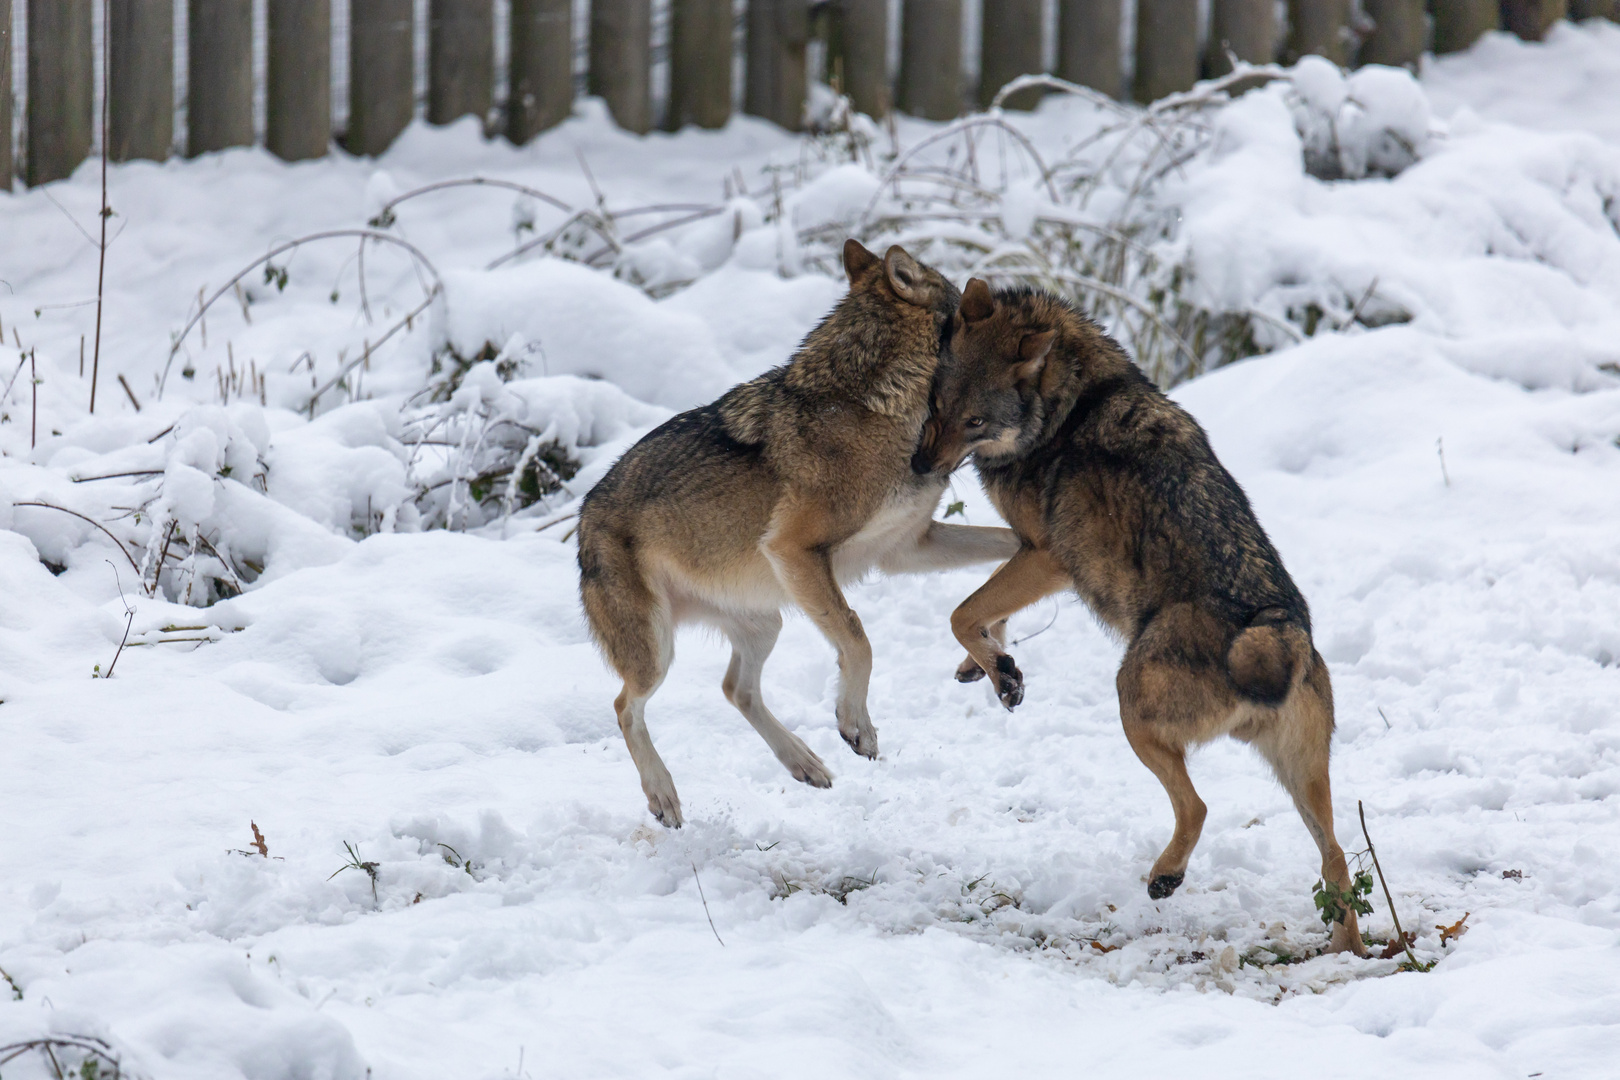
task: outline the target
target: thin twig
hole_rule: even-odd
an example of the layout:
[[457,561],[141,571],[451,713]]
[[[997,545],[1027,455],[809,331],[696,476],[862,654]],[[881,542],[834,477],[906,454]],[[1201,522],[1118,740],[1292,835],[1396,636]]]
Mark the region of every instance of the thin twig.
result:
[[691,864],[706,917],[717,941],[725,948],[725,944],[718,933],[709,910],[695,863]]
[[118,381],[123,388],[138,414],[141,410],[141,406],[132,389],[127,382],[124,375],[121,372],[117,377]]
[[92,384],[89,402],[89,413],[93,416],[97,391],[103,310],[105,266],[107,246],[107,222],[112,213],[108,201],[108,163],[110,148],[108,138],[108,90],[110,82],[110,0],[103,0],[103,75],[101,119],[101,193],[102,197],[96,309],[96,322],[92,368]]
[[372,229],[343,228],[314,233],[283,243],[250,263],[199,305],[199,309],[173,341],[159,382],[158,397],[162,398],[173,360],[191,329],[202,320],[208,308],[254,270],[281,254],[306,244],[328,239],[360,237],[396,245],[410,253],[417,262],[432,274],[435,289],[423,289],[431,295],[442,290],[442,278],[432,261],[416,246],[398,237]]
[[1414,968],[1421,970],[1421,966],[1412,951],[1400,924],[1394,903],[1379,863],[1367,826],[1362,802],[1358,799],[1358,813],[1362,830],[1368,846],[1368,852],[1372,859],[1385,895],[1398,940],[1402,943],[1409,961]]
[[360,356],[344,365],[335,375],[313,392],[306,407],[313,410],[320,397],[343,380],[350,372],[370,358],[377,348],[386,342],[400,330],[411,325],[414,319],[427,309],[442,291],[442,285],[436,284],[425,299],[419,305],[397,322],[375,342],[369,342]]
[[15,502],[13,506],[26,506],[47,508],[70,514],[83,520],[100,530],[125,554],[135,572],[140,576],[140,571],[132,556],[117,538],[101,524],[81,513],[49,503],[36,501]]

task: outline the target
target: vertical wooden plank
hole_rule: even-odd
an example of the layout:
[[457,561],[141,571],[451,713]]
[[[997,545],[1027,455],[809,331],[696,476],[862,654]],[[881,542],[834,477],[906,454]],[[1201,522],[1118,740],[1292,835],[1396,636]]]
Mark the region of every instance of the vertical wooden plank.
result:
[[1137,102],[1150,103],[1169,94],[1191,89],[1199,74],[1198,21],[1198,0],[1138,0],[1136,48],[1136,68],[1133,92]]
[[838,25],[836,63],[843,93],[849,97],[857,111],[875,117],[886,116],[891,106],[887,61],[889,34],[889,13],[887,0],[841,0],[837,8]]
[[1058,15],[1058,48],[1057,73],[1060,78],[1089,87],[1116,98],[1124,94],[1121,37],[1123,6],[1121,0],[1060,0]]
[[789,131],[802,128],[807,89],[807,69],[806,50],[810,34],[809,0],[751,0],[748,7],[745,94],[745,112],[770,120]]
[[723,127],[730,117],[732,94],[732,0],[672,0],[671,70],[670,95],[666,126],[672,132],[687,124],[713,129]]
[[1542,41],[1551,25],[1568,14],[1567,0],[1503,0],[1501,10],[1504,27],[1526,41]]
[[266,147],[285,161],[298,161],[322,157],[327,153],[331,135],[331,21],[330,0],[268,0],[267,111]]
[[1569,10],[1568,17],[1573,21],[1580,21],[1591,18],[1604,18],[1620,23],[1620,0],[1569,0]]
[[1348,27],[1350,19],[1350,0],[1287,0],[1291,32],[1284,57],[1291,63],[1306,55],[1319,55],[1341,66],[1350,64]]
[[[981,28],[981,75],[978,95],[980,107],[988,107],[1001,87],[1020,75],[1044,72],[1042,45],[1043,0],[983,0]],[[1004,103],[1007,108],[1030,109],[1040,101],[1040,90],[1030,90],[1009,97]]]
[[1363,41],[1356,60],[1360,64],[1378,64],[1407,67],[1415,70],[1424,47],[1427,30],[1424,0],[1363,0],[1365,11],[1374,24],[1373,30]]
[[[1273,61],[1279,40],[1274,0],[1214,0],[1212,7],[1212,27],[1206,56],[1205,69],[1212,78],[1228,74],[1232,69],[1228,53],[1245,62],[1261,64]],[[1407,0],[1418,4],[1420,16],[1423,0]],[[1369,6],[1379,0],[1367,0]]]
[[27,17],[27,182],[32,187],[67,176],[89,155],[93,118],[93,81],[91,19],[91,0],[28,0]]
[[899,106],[906,113],[932,120],[951,120],[962,110],[962,0],[904,0],[901,31],[902,41]]
[[1434,18],[1432,49],[1438,55],[1469,49],[1484,33],[1500,28],[1500,9],[1498,0],[1434,0],[1433,13]]
[[253,16],[252,0],[189,0],[188,25],[187,155],[193,156],[234,146],[252,145],[254,139],[252,50]]
[[447,124],[465,115],[473,115],[483,122],[489,113],[493,98],[494,70],[494,29],[493,0],[429,0],[428,87],[428,121],[434,124]]
[[509,140],[520,145],[570,116],[573,97],[573,28],[571,0],[512,0],[510,23],[510,84],[505,133]]
[[11,0],[0,0],[0,191],[11,191],[13,184],[14,163],[13,148],[13,125],[12,26],[12,13]]
[[414,111],[414,21],[412,0],[350,0],[350,41],[349,116],[344,146],[353,154],[372,156],[381,154],[410,122]]
[[110,0],[108,116],[109,159],[117,162],[137,159],[166,160],[173,144],[173,57],[174,9],[172,0]]
[[589,31],[589,68],[587,82],[589,92],[604,99],[616,123],[628,130],[642,135],[652,128],[650,70],[651,0],[592,0]]

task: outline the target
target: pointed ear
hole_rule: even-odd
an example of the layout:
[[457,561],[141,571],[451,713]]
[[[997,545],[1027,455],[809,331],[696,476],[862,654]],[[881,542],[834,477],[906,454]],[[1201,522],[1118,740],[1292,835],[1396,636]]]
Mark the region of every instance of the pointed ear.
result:
[[988,285],[983,279],[973,278],[968,283],[962,294],[959,309],[964,320],[971,323],[988,317],[994,312],[994,300]]
[[1019,382],[1031,381],[1042,372],[1056,335],[1055,329],[1042,332],[1026,334],[1020,343],[1019,352],[1020,359],[1015,365],[1015,379]]
[[924,268],[902,248],[897,245],[890,248],[883,259],[888,280],[893,290],[902,300],[920,307],[928,306],[932,298]]
[[867,270],[879,262],[878,257],[853,238],[846,240],[843,251],[844,266],[848,277],[852,284]]

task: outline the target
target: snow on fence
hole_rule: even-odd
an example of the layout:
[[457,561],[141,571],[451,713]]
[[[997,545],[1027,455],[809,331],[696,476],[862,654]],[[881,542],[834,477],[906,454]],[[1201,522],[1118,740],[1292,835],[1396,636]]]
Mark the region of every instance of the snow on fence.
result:
[[[795,130],[803,125],[811,79],[823,79],[848,94],[859,111],[881,117],[892,106],[936,121],[957,117],[970,102],[986,106],[1007,81],[1047,70],[1050,54],[1058,77],[1116,96],[1150,102],[1231,70],[1231,58],[1258,63],[1318,54],[1339,64],[1414,65],[1427,43],[1436,52],[1458,51],[1499,26],[1535,41],[1557,18],[1620,14],[1620,0],[1427,0],[1392,0],[1288,0],[1285,20],[1272,0],[1136,0],[1132,52],[1120,48],[1126,5],[1117,0],[500,0],[0,0],[0,186],[9,187],[17,163],[30,186],[67,176],[99,146],[95,102],[102,68],[108,73],[107,141],[112,160],[190,155],[258,141],[287,161],[323,156],[334,139],[353,154],[381,153],[421,109],[430,123],[447,124],[469,114],[519,144],[567,117],[577,91],[600,95],[622,127],[643,133],[656,125],[722,127],[739,102],[733,71],[742,70],[741,109]],[[334,66],[342,70],[347,100],[334,100]],[[1029,108],[1040,92],[1033,89],[1005,104]],[[22,84],[20,126],[12,117]]]

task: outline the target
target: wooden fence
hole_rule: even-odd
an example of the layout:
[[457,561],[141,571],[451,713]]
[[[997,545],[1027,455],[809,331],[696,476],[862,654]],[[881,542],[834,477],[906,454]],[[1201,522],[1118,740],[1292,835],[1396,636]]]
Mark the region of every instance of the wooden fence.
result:
[[[1134,54],[1120,50],[1123,0],[755,0],[414,0],[0,0],[0,185],[9,189],[14,171],[13,79],[26,80],[22,175],[30,186],[67,176],[99,145],[96,71],[106,68],[105,140],[111,160],[164,159],[176,148],[188,155],[255,143],[255,93],[263,93],[263,145],[288,161],[323,156],[334,141],[356,155],[380,154],[419,111],[434,125],[471,115],[518,144],[566,118],[578,89],[602,97],[621,126],[642,133],[656,126],[654,66],[667,68],[662,125],[724,126],[736,107],[794,130],[802,124],[809,80],[825,79],[849,95],[860,110],[879,117],[892,107],[933,120],[954,118],[971,104],[985,105],[1005,81],[1044,69],[1049,26],[1057,76],[1115,95],[1150,101],[1229,70],[1229,55],[1254,63],[1318,53],[1338,63],[1415,64],[1421,52],[1463,50],[1488,30],[1504,27],[1535,40],[1560,16],[1620,15],[1620,0],[1363,0],[1368,23],[1351,28],[1353,0],[1288,0],[1286,25],[1279,24],[1274,0],[1211,0],[1209,26],[1200,26],[1199,0],[1137,0]],[[334,5],[346,5],[348,96],[344,131],[333,130]],[[176,34],[181,15],[187,30],[183,134],[176,131]],[[964,64],[964,24],[977,8],[978,64]],[[419,22],[426,28],[425,101],[417,96]],[[97,12],[104,13],[104,64],[95,58]],[[655,66],[654,22],[668,42]],[[891,79],[889,43],[898,35],[899,65]],[[255,84],[256,14],[263,75]],[[10,39],[17,25],[26,26],[24,49]],[[740,96],[732,81],[738,58],[744,73]],[[497,78],[497,45],[503,46],[505,79]],[[13,55],[24,57],[23,73],[14,72]],[[1033,95],[1007,104],[1029,108]],[[981,73],[970,87],[964,68]]]

